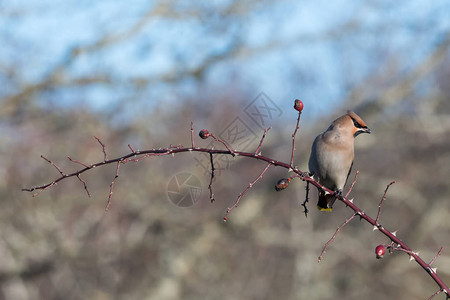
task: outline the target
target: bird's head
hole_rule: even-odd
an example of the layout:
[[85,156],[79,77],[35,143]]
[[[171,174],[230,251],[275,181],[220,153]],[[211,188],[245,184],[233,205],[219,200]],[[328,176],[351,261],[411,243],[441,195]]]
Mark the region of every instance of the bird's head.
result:
[[366,124],[357,114],[352,111],[348,110],[346,114],[340,117],[334,121],[327,130],[329,132],[338,132],[340,137],[342,135],[347,136],[357,137],[356,136],[362,133],[371,133],[371,131]]
[[367,125],[357,114],[350,110],[347,111],[347,116],[351,118],[352,124],[353,136],[355,137],[362,133],[371,133],[371,131],[368,127]]

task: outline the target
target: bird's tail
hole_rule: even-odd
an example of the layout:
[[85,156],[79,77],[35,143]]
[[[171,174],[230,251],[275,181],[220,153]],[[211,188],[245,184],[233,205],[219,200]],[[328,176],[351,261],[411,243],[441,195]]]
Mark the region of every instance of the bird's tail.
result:
[[327,211],[331,212],[332,210],[332,206],[334,203],[336,199],[335,195],[334,194],[326,193],[323,191],[322,190],[319,194],[319,197],[317,207],[320,211]]

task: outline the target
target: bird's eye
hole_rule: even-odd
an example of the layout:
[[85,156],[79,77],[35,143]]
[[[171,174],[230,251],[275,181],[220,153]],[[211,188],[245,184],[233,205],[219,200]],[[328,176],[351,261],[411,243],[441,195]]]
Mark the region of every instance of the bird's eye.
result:
[[355,127],[357,128],[361,128],[364,127],[360,125],[356,120],[352,119]]

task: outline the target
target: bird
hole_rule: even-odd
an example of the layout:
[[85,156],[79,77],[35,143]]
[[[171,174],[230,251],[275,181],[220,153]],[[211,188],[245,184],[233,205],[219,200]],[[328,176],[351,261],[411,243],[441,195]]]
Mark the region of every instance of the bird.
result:
[[342,198],[342,192],[352,168],[354,159],[354,141],[355,137],[362,133],[366,133],[370,134],[371,132],[367,125],[357,114],[348,109],[347,113],[333,121],[326,131],[318,135],[313,142],[308,165],[309,169],[309,174],[322,185],[329,189],[334,191],[334,194],[327,193],[323,190],[319,190],[319,196],[317,208],[322,211],[332,211],[332,206],[337,198]]

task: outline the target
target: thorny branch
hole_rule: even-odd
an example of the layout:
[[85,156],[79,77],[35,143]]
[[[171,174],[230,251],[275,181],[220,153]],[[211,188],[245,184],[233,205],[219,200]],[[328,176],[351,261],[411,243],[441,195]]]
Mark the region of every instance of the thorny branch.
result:
[[307,180],[306,185],[306,189],[305,187],[306,192],[305,199],[301,205],[302,206],[304,207],[304,213],[306,218],[307,216],[309,211],[307,207],[307,203],[309,202],[309,183]]
[[[110,191],[105,209],[108,210],[111,202],[115,182],[118,177],[121,164],[125,164],[130,161],[137,162],[147,157],[156,156],[173,155],[184,152],[196,152],[209,153],[211,159],[213,155],[228,155],[251,158],[268,163],[265,168],[253,182],[249,184],[245,190],[239,195],[235,203],[227,210],[224,220],[226,221],[227,217],[231,210],[237,206],[244,195],[264,174],[268,170],[270,166],[279,166],[295,173],[293,177],[297,177],[307,183],[307,191],[309,191],[309,184],[313,185],[319,189],[331,194],[335,192],[322,185],[306,173],[293,166],[293,156],[295,149],[295,135],[297,131],[300,118],[300,113],[297,122],[297,126],[293,136],[293,146],[290,164],[264,156],[258,153],[266,134],[269,129],[265,130],[263,137],[256,151],[254,152],[232,151],[225,142],[218,139],[211,134],[210,136],[224,145],[228,150],[220,150],[194,147],[193,130],[193,123],[191,123],[191,137],[192,147],[185,147],[181,146],[136,151],[128,144],[131,152],[120,157],[108,160],[106,152],[106,146],[96,137],[95,137],[102,147],[104,157],[103,161],[91,164],[87,164],[73,159],[69,156],[66,156],[69,160],[84,167],[77,171],[70,173],[65,173],[55,164],[50,160],[42,156],[49,163],[58,170],[61,176],[46,184],[29,188],[23,188],[22,191],[34,192],[33,197],[37,196],[42,192],[50,188],[63,180],[71,177],[75,177],[83,183],[84,188],[90,197],[86,182],[79,176],[82,174],[97,167],[101,167],[106,165],[115,163],[117,164],[115,176],[110,185]],[[419,253],[413,251],[400,239],[396,236],[396,232],[392,232],[385,228],[379,221],[381,210],[381,206],[386,198],[387,189],[396,181],[393,181],[388,185],[380,202],[377,216],[375,220],[365,213],[348,198],[348,192],[346,196],[337,198],[341,201],[355,213],[340,226],[330,240],[326,243],[320,256],[319,261],[321,260],[329,244],[333,241],[340,230],[356,216],[369,223],[392,241],[389,247],[393,250],[405,252],[410,256],[410,259],[416,261],[439,286],[439,290],[432,295],[429,299],[431,299],[441,292],[445,293],[448,300],[450,293],[450,289],[436,273],[436,268],[431,268],[432,265],[442,252],[442,247],[436,256],[432,259],[430,263],[426,263],[419,255]],[[349,191],[350,192],[356,182],[357,177],[357,173]],[[308,211],[306,207],[307,198],[302,204],[305,208],[305,215]],[[211,178],[213,178],[214,167],[211,163],[212,171]]]
[[343,224],[339,226],[333,235],[328,242],[326,242],[320,255],[318,258],[318,262],[320,262],[322,260],[324,253],[325,255],[326,250],[328,247],[335,239],[340,230],[347,224],[356,216],[359,214],[355,213],[352,216],[346,220]]
[[104,161],[107,161],[107,157],[106,148],[105,144],[101,142],[101,141],[98,137],[94,136],[94,137],[98,142],[101,145],[103,154],[104,154]]
[[213,192],[212,187],[213,180],[215,176],[215,170],[213,158],[213,154],[211,152],[210,154],[210,159],[211,169],[211,173],[210,182],[208,188],[210,192],[210,199],[211,203],[215,201]]
[[254,181],[248,185],[244,191],[240,193],[237,199],[233,205],[227,209],[224,219],[224,221],[227,221],[228,214],[230,213],[232,209],[238,206],[241,199],[246,193],[250,188],[252,188],[255,183],[261,179],[264,174],[268,169],[271,165],[271,163],[269,163]]
[[392,184],[396,183],[396,181],[391,181],[387,186],[385,190],[382,198],[380,202],[378,207],[378,211],[375,223],[376,223],[377,228],[378,227],[380,215],[381,213],[381,207],[386,198],[386,195],[389,188]]
[[301,113],[301,111],[299,111],[296,125],[294,132],[292,135],[292,150],[291,154],[290,167],[293,168],[293,163],[295,151],[295,137],[297,132],[299,128],[299,124]]
[[259,144],[255,151],[255,155],[261,154],[259,153],[262,145],[267,133],[271,128],[271,127],[264,129],[264,132]]
[[355,174],[354,180],[353,181],[350,187],[345,196],[346,197],[348,197],[351,192],[352,191],[355,184],[357,180],[357,177],[359,173],[359,170],[357,170]]

